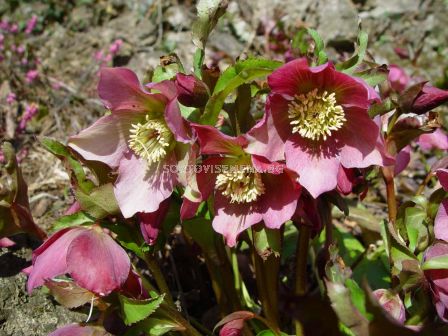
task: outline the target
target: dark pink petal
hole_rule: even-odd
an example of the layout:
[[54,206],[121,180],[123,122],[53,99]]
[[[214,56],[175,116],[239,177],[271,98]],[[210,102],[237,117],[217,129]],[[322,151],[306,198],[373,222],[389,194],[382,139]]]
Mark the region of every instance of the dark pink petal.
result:
[[273,93],[292,97],[297,94],[306,93],[316,88],[320,91],[326,91],[329,93],[335,93],[338,104],[350,106],[357,106],[363,108],[367,108],[370,104],[367,90],[364,85],[351,77],[335,70],[333,65],[330,63],[315,67],[309,67],[306,59],[302,58],[288,63],[273,72],[268,78],[268,83],[271,88]]
[[[274,124],[271,113],[266,112],[263,117],[252,129],[247,132],[246,137],[249,143],[245,149],[247,153],[259,155],[263,156],[272,161],[284,160],[284,142],[280,136]],[[286,131],[290,132],[289,124]],[[280,96],[281,102],[286,102]],[[289,135],[289,132],[284,139],[286,140]],[[268,99],[267,105],[270,104],[270,100]]]
[[[436,216],[434,226],[434,230],[435,238],[438,239],[448,242],[448,200],[444,200],[440,205]],[[448,287],[447,290],[448,292]]]
[[284,173],[284,172],[286,168],[285,164],[277,162],[272,162],[265,158],[266,157],[256,155],[252,155],[251,157],[253,166],[256,170],[257,172],[278,175]]
[[127,297],[131,297],[137,299],[145,299],[149,297],[149,296],[146,290],[143,285],[142,279],[140,277],[135,271],[131,269],[130,271],[127,279],[120,289],[120,292],[127,296]]
[[159,207],[160,203],[170,196],[176,183],[176,175],[177,167],[175,159],[172,155],[165,161],[154,164],[148,165],[147,161],[137,157],[133,153],[129,152],[124,155],[118,170],[118,178],[114,186],[114,191],[119,207],[125,218],[129,218],[138,212],[155,212]]
[[222,327],[220,331],[219,336],[241,336],[244,326],[244,320],[242,319],[236,319],[227,323]]
[[404,324],[406,318],[405,313],[405,308],[403,303],[401,299],[398,294],[395,294],[390,291],[386,289],[376,289],[373,293],[376,298],[383,309],[387,312],[397,321],[401,324]]
[[31,293],[33,289],[44,284],[45,281],[54,277],[68,273],[67,267],[68,269],[66,258],[69,247],[73,240],[84,231],[84,229],[78,228],[66,228],[57,232],[51,236],[38,248],[33,253],[33,268],[28,279],[27,286],[28,293]]
[[193,218],[195,216],[201,202],[195,202],[191,201],[186,198],[184,198],[181,207],[180,212],[180,216],[181,220],[185,220]]
[[187,75],[178,73],[175,81],[178,91],[178,98],[179,102],[186,106],[195,107],[204,107],[208,100],[209,96],[208,88],[202,81],[198,79],[193,75]]
[[371,120],[366,111],[356,108],[351,108],[346,111],[347,121],[343,128],[335,133],[334,137],[340,140],[340,156],[341,164],[346,168],[364,168],[373,165],[382,165],[382,159],[379,157],[377,161],[373,161],[374,158],[367,156],[374,151],[379,133],[379,129],[375,122]]
[[191,137],[189,134],[188,127],[187,123],[181,115],[178,103],[176,99],[172,99],[167,105],[165,109],[165,118],[166,122],[170,129],[173,133],[175,139],[180,142],[186,143],[191,142]]
[[210,157],[203,161],[202,165],[198,166],[197,177],[197,181],[200,193],[201,193],[201,201],[206,201],[214,189],[217,175],[221,172],[221,166],[226,164],[227,160],[222,157]]
[[146,87],[152,90],[156,90],[158,91],[170,101],[174,99],[178,96],[178,92],[177,87],[173,81],[169,80],[163,80],[165,81],[158,82],[154,82],[146,84],[145,87]]
[[261,196],[257,201],[259,209],[263,216],[263,221],[268,228],[277,229],[281,227],[286,221],[290,220],[295,212],[297,206],[297,202],[301,191],[300,185],[296,182],[297,176],[286,168],[283,173],[278,175],[268,174],[263,174],[262,178],[267,192]]
[[255,224],[259,223],[264,217],[258,212],[254,203],[242,204],[234,203],[230,203],[230,199],[224,196],[220,192],[216,192],[215,197],[215,216],[212,224],[215,231],[223,235],[228,246],[231,247],[235,246],[238,235],[245,230]]
[[174,149],[177,162],[177,166],[178,182],[185,188],[184,191],[183,197],[188,199],[191,201],[196,202],[200,201],[200,193],[199,188],[197,182],[196,165],[199,152],[199,146],[195,143],[191,144],[177,143],[175,149]]
[[404,69],[396,65],[391,64],[389,68],[389,72],[388,79],[391,86],[394,91],[400,92],[404,90],[409,84],[410,82],[410,78],[406,73]]
[[232,137],[224,134],[217,129],[211,126],[206,125],[192,124],[192,126],[196,133],[198,137],[199,142],[202,155],[203,154],[242,154],[242,147],[247,146],[247,140],[243,137]]
[[418,145],[424,150],[439,149],[443,150],[447,150],[448,148],[448,136],[442,129],[438,128],[433,133],[425,134],[421,135],[418,139]]
[[126,252],[107,234],[96,228],[90,229],[86,229],[80,234],[74,238],[68,249],[66,258],[68,267],[67,271],[78,285],[92,292],[102,295],[106,295],[124,284],[128,276],[130,269],[130,261]]
[[337,151],[332,148],[314,148],[310,143],[299,136],[293,136],[286,142],[285,147],[286,163],[287,167],[295,172],[299,175],[299,183],[315,198],[324,192],[332,190],[337,186],[337,179],[340,163]]
[[127,143],[129,135],[129,131],[131,128],[131,124],[135,123],[145,115],[141,114],[132,114],[125,112],[120,112],[115,114],[105,116],[96,121],[93,125],[83,130],[78,134],[69,138],[68,145],[82,156],[85,160],[93,160],[103,162],[113,168],[119,167],[119,163],[128,147]]
[[404,170],[408,165],[410,161],[411,156],[410,158],[411,146],[409,145],[405,147],[397,154],[396,159],[394,170],[394,175],[396,176]]
[[156,241],[162,224],[165,218],[169,208],[170,202],[169,198],[161,202],[158,210],[154,212],[146,213],[138,213],[138,217],[140,222],[140,228],[143,236],[145,240],[149,245],[153,245]]
[[71,324],[63,327],[59,328],[55,331],[49,334],[48,336],[113,336],[106,331],[100,327],[86,326],[82,326],[77,324]]
[[[437,292],[442,292],[448,293],[448,269],[434,269],[430,270],[425,270],[424,272],[426,277],[431,281],[433,290]],[[438,242],[428,248],[425,252],[424,259],[429,260],[435,257],[444,256],[448,255],[448,244],[444,242]]]
[[320,232],[323,228],[323,224],[321,216],[319,214],[319,203],[318,205],[319,200],[312,197],[308,192],[304,191],[299,199],[296,211],[292,219],[299,223],[303,222],[303,224],[309,226],[316,232]]
[[76,213],[81,210],[81,207],[78,201],[74,201],[71,206],[65,211],[64,215],[70,215]]
[[122,110],[135,112],[162,111],[164,106],[165,100],[161,95],[147,93],[143,90],[135,73],[129,69],[123,68],[112,68],[102,67],[100,74],[100,80],[98,86],[98,92],[100,97],[108,108],[112,110],[113,112]]
[[447,102],[448,102],[448,90],[442,90],[432,86],[425,84],[422,90],[412,104],[411,112],[418,114],[422,114],[432,110],[437,107]]
[[347,195],[351,193],[354,185],[355,174],[354,173],[354,169],[349,169],[345,168],[341,166],[340,165],[337,177],[337,187],[338,191],[344,195]]
[[437,169],[436,173],[440,183],[445,191],[448,191],[448,169]]

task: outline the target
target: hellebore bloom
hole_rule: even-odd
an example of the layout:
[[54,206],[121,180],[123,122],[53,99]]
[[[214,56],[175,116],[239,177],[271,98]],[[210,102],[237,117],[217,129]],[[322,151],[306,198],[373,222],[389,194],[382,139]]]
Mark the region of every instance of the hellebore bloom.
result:
[[448,135],[440,128],[438,128],[432,133],[423,134],[419,137],[417,142],[421,149],[426,150],[428,151],[432,149],[436,149],[447,150],[448,148]]
[[113,336],[101,327],[95,326],[83,326],[76,324],[72,324],[59,328],[47,336]]
[[243,136],[235,137],[227,136],[211,126],[193,125],[199,139],[201,154],[210,155],[203,163],[201,171],[197,174],[197,180],[202,200],[206,200],[210,194],[214,193],[215,216],[212,223],[214,230],[224,236],[229,246],[234,246],[239,234],[251,226],[263,221],[268,228],[279,229],[294,213],[300,193],[300,187],[297,183],[295,174],[280,163],[272,163],[263,157],[249,154],[244,150],[249,141]]
[[[434,226],[434,230],[435,238],[448,242],[448,199],[444,199],[441,203],[439,207],[438,212],[436,216]],[[436,172],[438,178],[444,190],[448,192],[448,169],[438,169]]]
[[399,92],[403,91],[409,84],[410,82],[410,78],[406,73],[403,68],[400,67],[396,65],[390,65],[389,69],[388,80],[391,86],[394,91]]
[[97,225],[89,228],[85,227],[73,227],[62,229],[51,236],[37,249],[33,253],[32,262],[33,266],[27,284],[27,290],[31,293],[33,289],[44,284],[48,280],[68,273],[77,285],[101,296],[107,295],[114,290],[119,288],[127,281],[130,270],[130,261],[126,252],[106,233]]
[[390,291],[386,289],[376,289],[373,293],[378,302],[386,312],[388,312],[395,320],[401,324],[404,324],[406,318],[405,315],[405,308],[403,303],[401,299],[398,294],[394,294]]
[[[336,71],[331,63],[309,68],[306,59],[297,59],[286,64],[275,71],[267,78],[271,91],[266,105],[267,123],[269,129],[269,119],[272,117],[274,127],[284,145],[286,166],[298,174],[300,183],[315,198],[324,192],[332,190],[337,186],[337,178],[340,167],[349,168],[365,168],[371,165],[383,165],[383,158],[377,146],[377,140],[379,136],[379,128],[369,116],[367,110],[372,100],[377,98],[376,92],[361,80]],[[267,140],[276,144],[272,146],[254,146],[251,153],[265,156],[273,161],[273,154],[278,155],[278,139],[274,136]],[[275,153],[272,152],[272,147],[276,148]]]
[[216,329],[222,326],[218,336],[238,336],[242,335],[242,333],[244,326],[244,322],[251,319],[255,317],[254,313],[247,311],[237,311],[226,316],[216,325],[214,329]]
[[424,84],[420,92],[416,97],[410,107],[410,112],[417,114],[423,114],[430,111],[439,106],[447,102],[448,102],[448,90],[442,90],[431,86],[427,84]]
[[[436,310],[439,316],[443,321],[448,322],[448,269],[431,269],[424,271],[426,278],[428,279],[433,296],[433,299],[435,304]],[[425,261],[429,260],[436,257],[448,255],[448,244],[444,242],[438,242],[426,249],[424,257]]]
[[208,88],[205,83],[204,83],[192,75],[187,75],[179,73],[176,76],[176,84],[179,93],[178,98],[179,102],[186,106],[191,107],[204,107],[208,100],[209,96],[209,92]]
[[170,196],[177,183],[188,184],[183,169],[179,169],[177,165],[195,163],[195,147],[191,145],[191,140],[187,123],[181,116],[176,97],[177,91],[174,82],[167,81],[146,86],[162,93],[150,93],[141,87],[137,77],[131,70],[123,68],[102,68],[98,88],[99,96],[112,113],[101,118],[91,126],[69,139],[69,146],[86,159],[100,161],[114,169],[118,169],[118,177],[114,185],[114,192],[121,211],[127,219],[138,212],[153,212],[158,210],[160,203]]

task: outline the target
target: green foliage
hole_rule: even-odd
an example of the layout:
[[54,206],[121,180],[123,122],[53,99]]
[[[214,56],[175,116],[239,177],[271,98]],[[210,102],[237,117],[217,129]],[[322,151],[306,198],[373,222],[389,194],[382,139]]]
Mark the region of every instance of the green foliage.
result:
[[119,294],[119,298],[121,306],[121,310],[123,315],[124,321],[126,325],[131,325],[142,320],[146,318],[156,311],[162,303],[164,299],[164,294],[157,297],[145,300],[141,300],[133,299],[120,295]]

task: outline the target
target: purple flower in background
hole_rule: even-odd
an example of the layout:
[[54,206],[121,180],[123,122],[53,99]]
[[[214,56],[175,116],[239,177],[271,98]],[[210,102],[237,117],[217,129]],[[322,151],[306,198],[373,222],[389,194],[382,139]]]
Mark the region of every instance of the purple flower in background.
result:
[[25,129],[27,124],[38,112],[38,105],[34,103],[30,103],[32,104],[27,104],[25,108],[25,112],[23,114],[19,124],[19,130],[23,130]]
[[12,92],[9,92],[7,95],[6,100],[7,104],[11,104],[10,105],[14,103],[15,101],[16,103],[16,94]]
[[12,33],[17,33],[19,29],[18,25],[15,23],[13,24],[9,27],[9,31]]
[[29,70],[26,74],[26,79],[27,83],[31,84],[34,80],[38,78],[39,74],[38,70]]
[[109,48],[109,50],[110,54],[114,55],[117,54],[121,47],[123,43],[124,42],[120,39],[118,39],[113,42]]
[[31,34],[34,29],[36,26],[38,17],[35,15],[33,15],[27,22],[25,32],[27,34]]
[[388,80],[393,90],[400,92],[404,90],[409,84],[410,82],[410,78],[406,73],[404,69],[396,65],[391,64],[389,68],[390,69],[388,77]]
[[436,149],[447,150],[448,148],[448,136],[445,131],[440,128],[439,128],[432,132],[434,133],[424,134],[419,137],[417,142],[421,149],[428,151],[432,149]]
[[6,19],[2,19],[4,20],[0,21],[0,29],[4,31],[9,31],[9,23]]

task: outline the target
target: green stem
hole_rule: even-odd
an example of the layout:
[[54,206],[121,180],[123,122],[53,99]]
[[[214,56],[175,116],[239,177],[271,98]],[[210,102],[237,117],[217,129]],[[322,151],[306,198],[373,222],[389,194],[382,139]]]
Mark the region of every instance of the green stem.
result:
[[[296,256],[296,275],[294,292],[296,296],[305,296],[307,289],[307,261],[309,248],[309,244],[311,232],[310,227],[303,225],[299,225],[299,233]],[[304,335],[302,326],[299,320],[295,318],[294,323],[297,336],[301,336]]]
[[430,181],[433,176],[433,172],[431,171],[430,171],[422,182],[419,186],[418,191],[417,189],[416,196],[417,196],[422,194],[426,186]]
[[165,293],[165,297],[167,302],[174,307],[174,302],[169,288],[167,284],[164,276],[154,256],[150,254],[146,254],[144,260],[156,282],[158,288],[161,293]]

